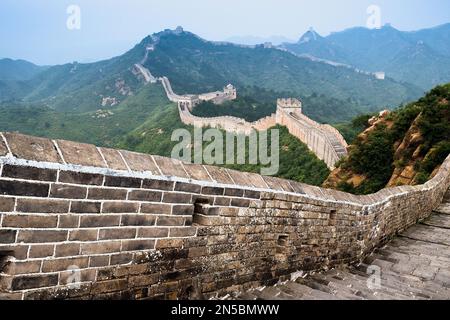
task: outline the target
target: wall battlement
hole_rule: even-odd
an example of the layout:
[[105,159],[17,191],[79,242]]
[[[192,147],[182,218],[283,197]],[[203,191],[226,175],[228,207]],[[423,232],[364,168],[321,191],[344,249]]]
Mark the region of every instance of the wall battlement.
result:
[[167,158],[60,140],[52,140],[13,133],[0,134],[0,299],[52,299],[75,298],[105,299],[186,298],[208,298],[260,285],[268,285],[287,278],[292,272],[314,270],[358,261],[390,237],[427,216],[438,206],[450,184],[450,156],[444,163],[434,178],[424,185],[389,188],[369,196],[358,196],[271,177],[202,165],[190,164]]

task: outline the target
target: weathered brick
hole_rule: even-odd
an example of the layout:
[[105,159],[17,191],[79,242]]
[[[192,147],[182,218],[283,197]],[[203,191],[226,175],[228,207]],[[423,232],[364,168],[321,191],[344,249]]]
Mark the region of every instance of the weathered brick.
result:
[[212,179],[220,183],[230,184],[234,184],[229,175],[226,169],[213,166],[204,166],[207,170]]
[[6,274],[12,275],[27,274],[38,273],[40,270],[42,261],[38,260],[34,260],[36,261],[15,261],[7,265],[2,271]]
[[100,255],[102,256],[90,256],[89,263],[89,267],[101,267],[108,266],[109,264],[109,256],[105,255]]
[[136,237],[136,228],[112,228],[110,229],[100,229],[99,234],[99,240],[104,240],[123,239],[132,239]]
[[59,218],[58,224],[58,228],[76,228],[79,226],[80,216],[78,215],[72,215],[67,214],[63,215],[60,215]]
[[19,212],[30,213],[67,213],[69,210],[69,206],[70,202],[64,200],[42,199],[17,199],[17,206],[16,210]]
[[161,180],[149,179],[145,179],[144,178],[142,187],[146,189],[166,190],[169,191],[173,190],[174,188],[174,183],[173,181]]
[[103,205],[102,209],[102,213],[137,213],[139,210],[139,203],[121,202],[116,202],[105,202]]
[[3,133],[8,143],[11,150],[12,154],[18,158],[23,159],[45,162],[62,163],[62,160],[59,155],[52,141],[48,139],[36,137],[15,133]]
[[49,272],[53,272],[67,270],[70,266],[75,266],[80,269],[86,268],[88,266],[89,258],[87,257],[76,257],[74,258],[63,258],[48,260],[44,260],[42,264],[42,272],[46,273]]
[[127,167],[120,154],[117,150],[113,149],[106,148],[100,147],[102,148],[99,148],[101,153],[102,153],[110,169],[119,170],[123,170],[128,171]]
[[18,242],[33,243],[40,243],[61,242],[67,240],[68,232],[65,230],[19,230],[18,238]]
[[188,183],[180,182],[176,182],[174,190],[177,191],[189,192],[194,193],[200,193],[201,191],[201,186],[199,185]]
[[158,239],[156,245],[156,249],[173,248],[182,248],[183,244],[183,239]]
[[13,195],[24,196],[43,197],[47,197],[49,189],[49,184],[43,183],[33,183],[21,181],[0,180],[0,195]]
[[77,230],[69,231],[69,241],[93,241],[97,240],[97,233],[98,233],[96,229],[79,229],[81,230]]
[[54,252],[54,247],[56,247],[52,244],[48,244],[50,245],[31,245],[29,251],[29,258],[42,258],[49,257],[53,256]]
[[15,200],[14,198],[0,197],[0,212],[10,212],[14,210]]
[[0,243],[14,243],[15,241],[17,231],[15,230],[0,229]]
[[1,241],[0,244],[0,252],[2,252],[2,254],[6,256],[10,256],[14,257],[19,260],[24,260],[27,258],[29,247],[29,245],[17,244],[10,243],[8,244],[1,244]]
[[71,206],[70,212],[75,213],[100,213],[101,206],[101,202],[92,202],[76,201],[72,201]]
[[152,215],[144,214],[135,214],[137,215],[131,214],[133,215],[125,214],[127,215],[122,215],[121,224],[121,226],[150,226],[154,225],[156,220],[156,216]]
[[106,167],[106,164],[103,159],[101,155],[97,149],[94,145],[63,140],[57,140],[57,143],[62,153],[64,159],[67,163],[85,166],[100,167]]
[[105,179],[105,186],[117,187],[132,188],[140,188],[141,186],[142,179],[129,177],[113,176],[106,176]]
[[149,228],[139,228],[138,231],[137,237],[140,238],[159,238],[168,237],[169,229],[170,228],[164,228],[153,227]]
[[104,227],[115,226],[119,226],[120,218],[120,216],[116,215],[92,215],[90,216],[82,216],[80,222],[80,227],[83,228]]
[[60,257],[75,256],[79,254],[80,252],[80,244],[78,243],[63,243],[65,244],[60,244],[56,245],[55,250],[55,257]]
[[147,203],[143,203],[141,206],[141,213],[158,214],[171,214],[171,205],[165,204],[159,204]]
[[224,188],[214,187],[208,187],[206,186],[202,188],[202,194],[211,195],[223,195],[224,193]]
[[133,257],[134,256],[130,253],[118,253],[120,254],[115,254],[111,255],[110,261],[110,265],[114,265],[127,264],[132,261]]
[[95,296],[101,293],[116,292],[127,289],[127,280],[125,279],[115,279],[113,280],[103,281],[94,283],[91,290],[91,294]]
[[170,193],[164,193],[162,202],[169,203],[191,203],[192,199],[192,195],[190,194],[178,193],[172,192]]
[[58,181],[64,183],[78,184],[85,185],[102,185],[103,183],[103,176],[104,175],[79,172],[69,171],[60,171]]
[[183,168],[182,162],[180,160],[153,155],[152,157],[157,164],[163,175],[168,176],[172,176],[185,178],[189,178],[186,172]]
[[229,196],[242,197],[244,194],[244,190],[240,189],[232,188],[227,188],[226,187],[224,195]]
[[127,190],[125,189],[99,188],[89,188],[88,195],[88,199],[99,200],[125,200],[127,195]]
[[214,205],[219,206],[229,206],[230,204],[231,199],[230,198],[222,197],[215,197],[214,201]]
[[50,197],[57,198],[79,199],[82,199],[86,198],[87,191],[87,187],[74,186],[58,184],[52,184],[51,188],[50,189]]
[[194,205],[174,205],[172,209],[172,214],[175,215],[192,215],[194,212]]
[[58,284],[58,274],[46,274],[44,275],[20,276],[13,278],[11,288],[13,291],[30,289],[55,286]]
[[184,227],[180,228],[170,228],[169,238],[170,237],[186,237],[195,236],[197,229],[196,227]]
[[129,281],[130,286],[135,287],[133,288],[139,287],[150,286],[157,283],[159,279],[159,274],[151,274],[147,275],[148,274],[144,275],[130,276]]
[[260,192],[258,191],[249,190],[245,190],[244,197],[256,199],[260,199]]
[[248,207],[250,204],[250,200],[246,199],[241,199],[233,198],[231,201],[231,206],[242,207]]
[[52,182],[56,181],[57,174],[57,170],[50,169],[46,169],[34,167],[21,166],[11,165],[5,164],[3,168],[2,175],[4,177],[14,178],[19,179],[33,180],[44,181],[48,181]]
[[160,202],[162,197],[162,192],[143,190],[133,190],[129,193],[128,198],[130,200],[134,200],[152,202]]
[[76,278],[77,282],[91,282],[95,281],[96,275],[96,270],[94,269],[84,269],[80,270],[76,269],[70,269],[69,267],[69,270],[60,272],[59,281],[59,285],[66,285],[70,284],[74,285],[74,275],[76,275]]
[[120,252],[121,242],[122,241],[102,241],[104,242],[82,243],[81,246],[81,253],[82,255],[103,254],[116,252]]
[[184,224],[184,218],[182,217],[178,217],[162,216],[158,216],[158,218],[156,224],[158,226],[183,226]]
[[204,247],[195,247],[189,248],[189,252],[188,257],[190,258],[194,258],[202,256],[204,256],[208,255],[208,249],[205,245]]
[[149,250],[154,249],[155,245],[155,240],[145,240],[138,239],[134,240],[126,240],[122,241],[122,251],[134,251]]
[[27,228],[53,228],[57,227],[58,217],[56,216],[30,215],[7,215],[3,218],[2,227]]
[[120,152],[131,170],[136,171],[149,172],[153,175],[161,175],[153,160],[152,156],[147,154],[132,152],[128,151],[120,150]]

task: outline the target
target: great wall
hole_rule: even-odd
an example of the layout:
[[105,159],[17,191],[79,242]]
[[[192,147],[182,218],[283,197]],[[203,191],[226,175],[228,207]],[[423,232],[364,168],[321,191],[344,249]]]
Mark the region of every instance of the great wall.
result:
[[[309,118],[302,113],[302,105],[300,101],[292,98],[284,99],[278,99],[276,113],[254,122],[248,122],[243,119],[229,116],[213,117],[197,117],[191,113],[194,107],[204,101],[210,101],[216,104],[221,104],[226,101],[237,99],[237,89],[230,84],[221,91],[197,94],[191,94],[179,95],[175,93],[168,78],[164,76],[157,78],[144,66],[148,61],[149,52],[154,51],[159,42],[159,36],[152,35],[150,44],[146,45],[144,58],[132,68],[133,73],[143,79],[145,83],[155,83],[160,80],[169,100],[178,104],[178,108],[181,121],[185,124],[201,128],[206,127],[216,128],[238,134],[250,134],[251,130],[264,131],[278,124],[286,126],[291,134],[307,145],[310,150],[332,170],[340,159],[346,156],[348,144],[338,130],[327,124],[320,124]],[[162,33],[179,34],[183,32],[183,27],[178,27],[174,30],[166,30]]]
[[[449,204],[440,205],[450,185],[450,155],[433,178],[423,185],[388,188],[371,195],[359,196],[266,176],[203,165],[184,163],[177,160],[61,140],[52,140],[13,133],[0,133],[0,299],[207,299],[242,293],[241,297],[278,298],[324,298],[326,286],[330,296],[338,298],[366,298],[366,292],[361,289],[364,278],[353,269],[344,273],[335,271],[343,265],[355,265],[370,258],[383,267],[383,277],[390,276],[394,265],[401,276],[386,285],[403,290],[397,298],[449,298]],[[331,269],[320,276],[303,278],[301,285],[298,281],[282,282],[298,274]],[[422,221],[430,226],[428,233],[415,224]],[[256,292],[247,290],[261,286],[270,286]],[[334,294],[331,285],[339,285],[341,290]],[[388,242],[389,250],[376,250]],[[382,298],[386,295],[372,293],[372,297]],[[430,217],[434,209],[442,214]],[[280,281],[280,286],[270,287]]]
[[[173,159],[61,140],[53,140],[14,133],[0,133],[0,299],[215,299],[219,298],[262,299],[450,299],[450,155],[444,162],[433,178],[423,185],[388,188],[371,195],[359,196],[282,179],[210,166],[186,163]],[[197,102],[207,100],[219,103],[236,97],[236,90],[228,85],[224,91],[198,95],[175,95],[167,77],[155,78],[144,66],[148,52],[155,49],[149,45],[144,59],[133,67],[133,73],[148,83],[161,82],[170,100],[177,103],[181,120],[188,125],[220,128],[231,132],[248,134],[252,129],[265,130],[277,124],[285,126],[331,168],[346,153],[347,143],[332,126],[319,124],[302,114],[301,101],[294,99],[278,99],[276,114],[252,123],[233,117],[199,118],[190,113]],[[383,287],[375,290],[367,287],[368,271],[374,265],[382,270]]]
[[169,100],[178,104],[180,118],[183,123],[197,127],[207,127],[218,128],[238,134],[249,134],[252,130],[256,130],[260,131],[269,129],[277,124],[287,127],[290,133],[306,144],[311,151],[321,160],[323,160],[330,169],[334,169],[336,163],[343,157],[347,156],[347,143],[338,130],[329,125],[320,124],[305,116],[302,112],[302,105],[300,101],[292,98],[284,99],[278,99],[276,113],[255,122],[248,122],[243,119],[229,116],[213,117],[207,118],[194,116],[191,112],[196,105],[202,101],[214,101],[219,104],[224,101],[236,99],[236,89],[230,85],[224,88],[224,92],[216,92],[208,94],[198,95],[179,95],[175,94],[167,77],[163,77],[159,79],[163,85]]

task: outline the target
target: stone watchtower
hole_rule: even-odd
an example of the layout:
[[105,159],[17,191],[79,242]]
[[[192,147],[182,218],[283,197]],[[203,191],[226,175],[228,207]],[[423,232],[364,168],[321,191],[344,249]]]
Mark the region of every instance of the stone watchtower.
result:
[[277,99],[277,109],[276,113],[277,123],[281,124],[284,122],[283,119],[284,115],[289,114],[295,115],[296,114],[302,114],[302,105],[301,101],[295,98],[280,98],[282,99]]
[[224,88],[224,90],[223,91],[228,99],[233,100],[237,98],[237,90],[233,85],[229,84]]
[[[292,109],[292,111],[299,112],[301,113],[302,111],[302,105],[301,101],[295,98],[280,98],[282,99],[277,99],[277,107],[279,108],[288,109]],[[291,110],[284,110],[289,112]]]

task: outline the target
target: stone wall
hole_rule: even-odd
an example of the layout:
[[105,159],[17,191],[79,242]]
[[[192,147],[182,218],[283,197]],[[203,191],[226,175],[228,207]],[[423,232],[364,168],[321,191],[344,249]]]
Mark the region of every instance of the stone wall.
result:
[[347,155],[347,148],[348,146],[341,134],[335,129],[328,125],[321,125],[301,113],[301,111],[290,111],[290,112],[283,108],[277,107],[276,122],[281,125],[286,126],[291,134],[307,145],[310,150],[332,170],[335,168],[335,164],[343,157]]
[[[179,113],[181,121],[185,124],[201,128],[204,127],[219,128],[231,132],[239,134],[249,134],[253,130],[266,130],[278,124],[282,125],[287,127],[290,133],[306,144],[311,151],[321,160],[323,160],[330,170],[334,170],[336,162],[347,155],[347,143],[338,130],[331,126],[326,124],[320,124],[302,114],[302,106],[300,101],[294,98],[278,99],[276,113],[255,122],[248,122],[241,118],[228,116],[214,117],[198,117],[191,114],[191,111],[200,100],[197,96],[188,95],[180,96],[175,94],[167,77],[162,77],[161,80],[169,100],[178,103]],[[235,92],[231,100],[235,98]]]
[[199,117],[191,114],[188,107],[181,102],[179,104],[179,113],[181,121],[185,124],[201,128],[210,127],[224,130],[232,133],[249,135],[254,130],[263,131],[261,130],[266,130],[276,125],[276,115],[274,114],[254,122],[248,122],[241,118],[229,116],[209,117]]
[[4,132],[0,137],[0,298],[15,299],[85,299],[207,298],[256,286],[272,284],[298,270],[315,270],[358,261],[390,237],[427,216],[440,202],[450,183],[450,156],[435,177],[424,185],[391,188],[366,196],[357,196],[280,179],[207,166],[182,163],[171,159],[59,140],[51,140]]

